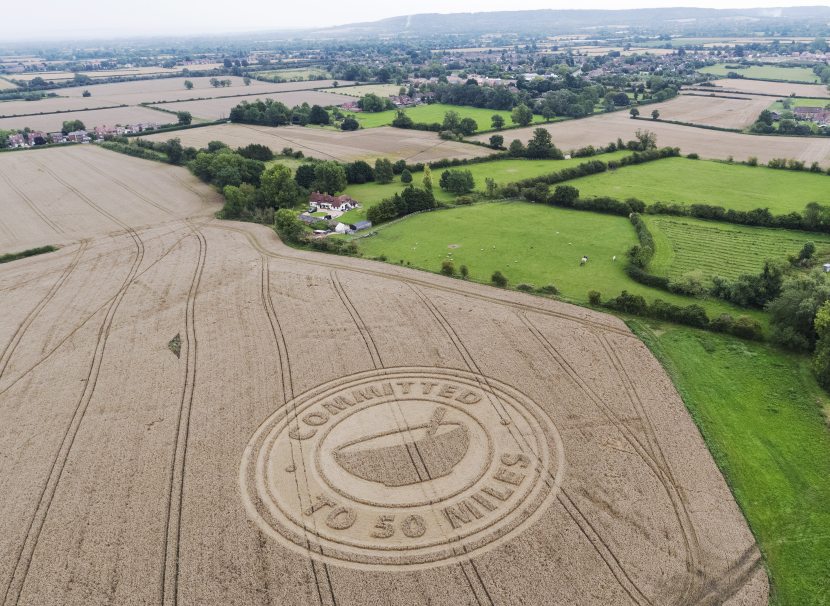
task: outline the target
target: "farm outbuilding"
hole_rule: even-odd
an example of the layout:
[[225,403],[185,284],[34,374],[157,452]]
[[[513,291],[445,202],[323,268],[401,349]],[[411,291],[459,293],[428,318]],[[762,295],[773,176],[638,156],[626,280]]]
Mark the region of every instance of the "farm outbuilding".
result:
[[373,222],[365,220],[364,221],[360,221],[354,224],[350,225],[351,229],[355,231],[359,231],[371,228]]

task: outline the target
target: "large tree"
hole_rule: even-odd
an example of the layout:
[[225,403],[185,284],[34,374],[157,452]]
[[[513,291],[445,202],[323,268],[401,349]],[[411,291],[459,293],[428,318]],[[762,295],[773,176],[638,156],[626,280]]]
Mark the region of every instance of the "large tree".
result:
[[819,268],[808,274],[796,274],[785,279],[780,296],[767,305],[771,318],[771,335],[773,340],[783,345],[794,349],[811,350],[815,346],[818,336],[814,322],[819,309],[830,299],[830,278]]
[[473,175],[470,170],[447,170],[442,173],[440,180],[440,187],[448,192],[460,195],[471,192],[475,186]]
[[313,164],[305,163],[297,167],[295,174],[295,180],[299,186],[307,189],[311,187],[315,178],[315,168]]
[[344,167],[340,164],[334,161],[326,161],[318,163],[315,167],[315,178],[313,184],[315,190],[333,195],[342,191],[347,185],[347,179]]
[[544,128],[535,128],[533,136],[527,145],[526,154],[528,158],[541,159],[562,157],[561,152],[553,145],[550,132]]
[[393,182],[394,174],[392,164],[388,159],[378,158],[376,161],[374,170],[375,176],[375,180],[379,183],[384,184]]
[[442,130],[455,132],[459,129],[461,121],[460,116],[457,111],[451,110],[445,113],[442,125]]
[[310,109],[308,117],[308,124],[326,125],[330,123],[330,115],[324,108],[318,105],[313,105]]
[[477,122],[473,119],[469,117],[465,117],[459,122],[458,130],[461,134],[465,136],[469,136],[473,134],[478,130],[478,126]]
[[529,125],[533,119],[533,114],[529,107],[523,103],[514,108],[511,114],[511,120],[516,124],[523,126]]
[[280,164],[273,164],[264,171],[260,178],[260,194],[262,202],[268,207],[275,208],[292,208],[299,202],[300,189],[293,177],[292,172],[288,167]]

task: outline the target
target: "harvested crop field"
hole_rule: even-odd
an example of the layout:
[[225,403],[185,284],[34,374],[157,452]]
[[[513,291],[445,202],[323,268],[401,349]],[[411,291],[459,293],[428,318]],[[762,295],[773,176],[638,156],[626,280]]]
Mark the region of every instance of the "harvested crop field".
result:
[[86,237],[101,236],[128,228],[138,228],[151,224],[205,214],[207,208],[218,209],[219,197],[213,190],[188,173],[160,163],[142,162],[92,146],[74,146],[69,148],[25,151],[0,154],[0,199],[3,203],[3,212],[0,216],[0,254],[19,251],[38,246],[70,243]]
[[374,94],[383,97],[387,97],[391,95],[396,95],[399,93],[401,86],[393,84],[379,84],[352,86],[347,86],[342,83],[337,88],[329,91],[353,97],[361,97],[367,94]]
[[41,99],[34,101],[23,101],[17,100],[0,102],[0,118],[13,117],[71,111],[86,110],[121,105],[119,103],[100,98],[85,98],[81,97],[73,98],[54,97]]
[[64,121],[81,120],[88,129],[98,126],[110,126],[143,123],[154,123],[162,125],[176,122],[176,116],[172,114],[161,112],[140,106],[128,106],[105,109],[95,109],[87,111],[77,111],[38,115],[34,115],[4,118],[0,118],[0,129],[21,129],[28,127],[34,130],[49,132],[60,131]]
[[[605,145],[621,137],[625,141],[633,140],[637,129],[649,130],[656,133],[658,146],[679,147],[684,154],[697,153],[703,158],[745,160],[751,156],[757,157],[762,163],[774,158],[791,158],[810,163],[815,161],[826,167],[830,167],[830,138],[814,138],[754,135],[726,132],[653,121],[649,117],[632,121],[627,112],[613,112],[583,119],[566,121],[542,126],[551,132],[554,143],[563,150],[577,149],[589,145]],[[509,141],[516,138],[526,142],[531,138],[535,127],[507,131],[505,138]],[[490,135],[473,136],[472,139],[486,142]]]
[[[234,76],[219,76],[218,80],[229,80],[233,83],[228,87],[213,87],[210,83],[211,77],[197,77],[165,78],[93,85],[68,88],[59,90],[60,96],[81,97],[85,90],[89,90],[92,95],[91,99],[105,99],[109,102],[130,105],[146,102],[168,102],[192,99],[224,97],[305,90],[329,87],[334,81],[271,83],[251,79],[250,85],[245,86],[243,78]],[[183,83],[188,80],[193,83],[193,88],[188,90]]]
[[[761,605],[767,601],[767,581],[754,540],[689,415],[658,362],[618,319],[561,303],[356,259],[320,255],[285,248],[268,228],[203,219],[187,222],[173,218],[140,229],[120,231],[0,267],[0,342],[7,343],[0,358],[0,583],[6,603],[319,604],[511,604],[725,603]],[[108,184],[89,179],[85,195]]]
[[258,100],[272,99],[283,103],[290,108],[305,103],[324,106],[337,105],[354,100],[348,96],[313,90],[301,90],[297,91],[276,93],[265,93],[254,96],[249,95],[232,97],[224,97],[202,100],[162,104],[156,106],[169,111],[188,111],[195,117],[211,120],[225,119],[229,116],[231,109],[243,101],[254,102]]
[[661,120],[675,121],[727,128],[742,129],[750,125],[757,120],[759,114],[770,105],[770,98],[763,96],[735,98],[704,96],[705,93],[700,92],[695,94],[683,94],[666,102],[647,105],[640,110],[643,116],[649,116],[654,109],[659,111]]
[[[715,86],[714,90],[719,92],[730,91],[742,93],[776,95],[786,97],[792,94],[804,97],[830,97],[830,92],[826,85],[791,83],[775,82],[744,79],[723,79],[710,82]],[[700,87],[701,89],[712,90],[712,87]]]
[[[387,157],[393,159],[404,159],[412,163],[433,161],[446,158],[471,158],[489,155],[490,149],[457,142],[441,140],[436,133],[383,127],[348,132],[308,127],[272,127],[236,124],[224,124],[182,131],[174,133],[185,146],[206,147],[209,142],[215,140],[222,141],[232,147],[239,147],[254,143],[265,145],[278,152],[286,146],[302,152],[307,156],[326,160],[334,159],[346,162],[358,160],[373,160],[379,157]],[[150,140],[163,141],[171,137],[171,133],[160,133],[145,137]]]

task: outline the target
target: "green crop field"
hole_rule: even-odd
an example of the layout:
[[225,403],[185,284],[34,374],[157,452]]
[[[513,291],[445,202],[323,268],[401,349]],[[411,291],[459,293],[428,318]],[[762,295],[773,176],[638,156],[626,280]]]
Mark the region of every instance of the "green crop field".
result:
[[579,189],[582,196],[610,196],[621,199],[636,197],[648,203],[656,202],[692,204],[697,203],[716,205],[737,210],[749,210],[757,208],[768,208],[774,213],[801,212],[809,202],[830,203],[830,177],[820,174],[773,169],[682,158],[669,158],[624,168],[574,180],[568,183]]
[[[491,119],[493,115],[498,114],[504,118],[506,127],[513,125],[510,111],[502,110],[494,110],[465,106],[460,106],[436,103],[416,106],[406,109],[405,113],[411,117],[415,123],[443,123],[445,112],[452,111],[457,112],[461,118],[473,118],[477,123],[479,131],[491,129]],[[385,112],[351,114],[356,118],[363,128],[371,128],[390,125],[396,114],[396,110],[383,111]],[[539,115],[534,115],[534,123],[544,122],[544,118]],[[504,134],[506,141],[510,141],[509,131]],[[339,89],[335,92],[342,93],[344,89]],[[365,87],[356,87],[361,89]]]
[[271,79],[279,78],[285,80],[305,80],[323,78],[328,78],[329,74],[326,70],[318,68],[299,68],[297,69],[289,69],[271,70],[256,72],[256,76],[260,78]]
[[[604,161],[617,160],[631,152],[621,151],[596,156],[592,158],[574,158],[563,160],[539,160],[517,159],[496,160],[456,167],[458,169],[471,170],[477,191],[484,191],[486,178],[493,178],[499,186],[520,180],[554,172],[595,159]],[[366,210],[370,207],[402,190],[406,186],[396,177],[394,183],[384,184],[369,183],[358,185],[350,185],[344,192],[360,202],[363,208],[350,211],[343,216],[342,220],[353,223],[366,218]],[[434,194],[439,201],[450,202],[456,197],[441,190],[438,184],[442,171],[449,169],[433,169]],[[413,173],[413,185],[421,186],[423,173]]]
[[[789,102],[789,110],[791,111],[796,107],[819,107],[824,108],[830,106],[830,99],[824,98],[799,98],[793,97],[786,100]],[[787,111],[782,100],[777,100],[768,108],[772,111]]]
[[[637,242],[634,230],[627,218],[558,208],[522,202],[502,202],[476,205],[416,215],[378,229],[376,235],[355,239],[364,257],[385,257],[389,262],[406,264],[430,271],[438,271],[445,259],[452,259],[457,269],[467,264],[471,279],[487,283],[495,270],[501,270],[513,288],[523,282],[539,287],[553,283],[567,300],[585,303],[589,289],[599,290],[606,299],[616,296],[624,289],[652,300],[658,298],[680,305],[701,303],[710,315],[729,313],[734,316],[745,314],[761,319],[762,314],[739,309],[718,301],[695,299],[673,294],[636,283],[625,274],[626,251]],[[580,267],[580,260],[583,255],[589,256],[589,263]]]
[[830,254],[830,236],[821,234],[787,230],[740,226],[717,222],[660,216],[645,216],[646,220],[655,239],[656,253],[649,269],[653,273],[675,279],[688,272],[701,271],[706,279],[716,275],[733,279],[743,273],[759,273],[766,259],[784,260],[790,254],[796,254],[807,241],[814,241],[820,259]]
[[699,72],[724,77],[730,72],[734,72],[739,74],[748,79],[798,82],[807,83],[820,83],[820,79],[810,68],[802,67],[786,67],[769,65],[755,66],[757,65],[748,66],[737,69],[727,67],[727,64],[718,64],[711,66],[703,67],[698,70]]
[[830,601],[830,433],[823,410],[830,411],[830,398],[819,388],[809,368],[809,358],[762,344],[744,342],[731,337],[667,325],[654,325],[637,320],[629,323],[663,363],[691,413],[743,511],[761,547],[772,582],[771,605],[816,606]]

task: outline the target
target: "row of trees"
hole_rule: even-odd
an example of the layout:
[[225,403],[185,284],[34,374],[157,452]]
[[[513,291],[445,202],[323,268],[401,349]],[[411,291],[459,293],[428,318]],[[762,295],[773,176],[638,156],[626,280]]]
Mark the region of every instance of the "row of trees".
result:
[[304,125],[308,124],[325,125],[330,124],[332,120],[330,113],[324,108],[318,105],[310,105],[306,103],[290,108],[281,102],[270,99],[258,100],[252,101],[243,101],[230,110],[229,119],[233,122],[272,126],[280,126],[290,124]]
[[436,202],[431,187],[431,183],[427,184],[425,178],[425,186],[420,188],[413,185],[408,186],[402,191],[368,209],[366,218],[375,225],[414,213],[432,209],[436,207]]

